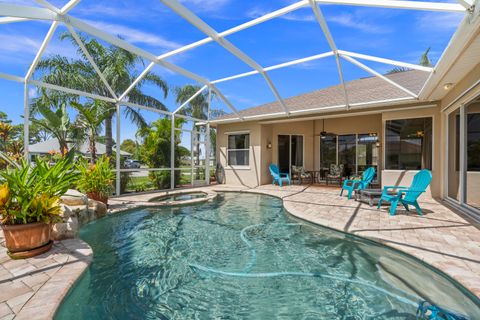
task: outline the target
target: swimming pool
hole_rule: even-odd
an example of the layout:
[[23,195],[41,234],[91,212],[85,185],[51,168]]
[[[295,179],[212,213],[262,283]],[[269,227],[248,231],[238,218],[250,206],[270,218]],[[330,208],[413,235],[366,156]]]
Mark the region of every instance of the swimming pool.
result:
[[214,201],[192,206],[137,209],[95,221],[82,228],[81,236],[94,250],[94,261],[68,294],[57,313],[56,319],[312,319],[414,319],[419,300],[427,300],[475,319],[480,319],[480,302],[464,289],[420,262],[389,248],[291,218],[284,210],[281,200],[268,196],[239,193],[221,193]]

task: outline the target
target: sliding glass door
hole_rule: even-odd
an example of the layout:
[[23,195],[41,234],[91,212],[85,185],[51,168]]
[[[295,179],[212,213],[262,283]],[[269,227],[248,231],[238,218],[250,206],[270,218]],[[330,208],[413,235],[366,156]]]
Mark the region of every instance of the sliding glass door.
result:
[[480,211],[480,98],[477,99],[466,105],[454,111],[448,115],[447,160],[447,197],[461,204]]
[[365,169],[373,166],[376,170],[378,167],[378,137],[376,133],[371,133],[367,134],[330,135],[321,136],[320,141],[320,163],[321,171],[328,171],[331,164],[344,164],[344,176],[350,176],[361,175]]
[[465,200],[466,204],[480,210],[480,99],[478,102],[470,104],[466,107],[465,114],[466,140],[465,144],[466,154],[466,183]]
[[304,163],[303,159],[304,153],[304,147],[303,136],[299,135],[278,135],[278,163],[280,172],[285,173],[290,173],[291,167],[294,166],[303,167]]

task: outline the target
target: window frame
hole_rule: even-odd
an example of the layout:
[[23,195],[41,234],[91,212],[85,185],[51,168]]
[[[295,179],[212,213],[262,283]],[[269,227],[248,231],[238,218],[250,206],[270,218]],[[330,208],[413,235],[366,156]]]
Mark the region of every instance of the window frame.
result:
[[434,171],[436,162],[435,153],[435,144],[436,140],[435,136],[436,124],[436,115],[432,114],[423,114],[425,115],[413,116],[399,116],[388,118],[382,119],[382,138],[381,145],[382,157],[381,155],[382,162],[381,166],[384,172],[402,172],[406,171],[417,172],[421,170],[395,169],[387,169],[386,166],[386,121],[402,120],[417,119],[432,118],[432,146],[431,153],[432,151],[431,159],[432,157],[431,164],[431,168],[427,170]]
[[[225,135],[227,135],[226,154],[226,161],[227,167],[232,168],[249,169],[250,167],[250,132],[248,131],[241,131],[237,132],[226,132]],[[229,148],[230,136],[238,136],[241,135],[248,135],[248,143],[247,148],[236,149],[231,149]],[[230,164],[230,159],[229,155],[233,150],[233,152],[238,151],[247,151],[247,164],[243,165]]]

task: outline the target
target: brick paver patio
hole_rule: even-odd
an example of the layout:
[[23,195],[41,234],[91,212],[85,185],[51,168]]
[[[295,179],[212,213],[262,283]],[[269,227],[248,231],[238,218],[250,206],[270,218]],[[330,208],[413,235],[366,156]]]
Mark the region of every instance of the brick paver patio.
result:
[[[287,186],[281,187],[268,185],[252,188],[222,185],[197,189],[205,191],[240,191],[266,194],[282,198],[285,207],[293,216],[344,232],[371,239],[403,251],[424,261],[451,276],[480,298],[480,225],[447,207],[442,202],[425,197],[419,201],[425,216],[418,216],[415,211],[398,210],[395,216],[389,216],[386,207],[379,210],[366,204],[338,196],[338,189],[315,186]],[[56,242],[53,250],[43,255],[25,260],[11,260],[6,254],[6,249],[0,246],[0,319],[47,319],[51,318],[68,290],[92,260],[92,252],[89,246],[80,240],[73,239]],[[144,204],[149,199],[166,193],[155,193],[140,195],[123,196],[111,200],[111,212],[117,212]],[[3,235],[0,230],[0,244]]]

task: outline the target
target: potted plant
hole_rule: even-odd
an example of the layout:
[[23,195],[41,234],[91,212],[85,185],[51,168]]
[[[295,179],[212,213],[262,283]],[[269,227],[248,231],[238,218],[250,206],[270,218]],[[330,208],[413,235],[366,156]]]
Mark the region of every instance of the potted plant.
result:
[[115,175],[111,167],[109,158],[104,155],[97,160],[96,163],[90,163],[86,160],[80,161],[77,168],[80,173],[77,183],[77,186],[80,191],[87,194],[88,198],[102,202],[108,206],[108,197],[112,192]]
[[50,237],[51,231],[51,224],[59,220],[61,212],[60,198],[70,187],[74,182],[77,175],[73,170],[72,155],[70,154],[51,166],[44,160],[38,158],[34,166],[30,164],[25,160],[18,164],[12,161],[2,154],[0,156],[9,163],[5,170],[0,171],[0,224],[5,236],[5,244],[11,258],[25,258],[34,256],[47,251],[51,248],[52,242]]

